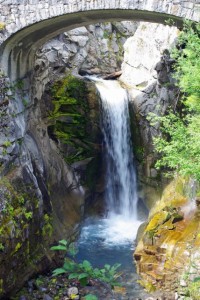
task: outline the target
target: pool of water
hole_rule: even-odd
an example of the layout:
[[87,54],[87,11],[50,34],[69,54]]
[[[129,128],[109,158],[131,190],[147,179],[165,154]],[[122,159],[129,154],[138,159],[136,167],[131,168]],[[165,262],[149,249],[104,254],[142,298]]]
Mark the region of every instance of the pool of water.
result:
[[101,268],[106,264],[112,265],[119,262],[121,265],[120,270],[123,274],[120,280],[122,284],[122,286],[126,288],[126,293],[123,295],[119,295],[113,299],[135,300],[139,298],[145,300],[147,295],[143,289],[137,282],[138,278],[133,260],[133,255],[135,244],[135,240],[138,228],[142,222],[138,221],[128,221],[116,216],[110,219],[88,218],[83,223],[80,237],[78,241],[78,246],[79,252],[77,256],[78,261],[86,260],[90,261],[93,266]]

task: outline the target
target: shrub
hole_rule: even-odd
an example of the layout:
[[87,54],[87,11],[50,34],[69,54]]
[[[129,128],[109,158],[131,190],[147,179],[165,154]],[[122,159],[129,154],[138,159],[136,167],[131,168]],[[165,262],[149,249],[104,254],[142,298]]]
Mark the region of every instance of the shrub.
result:
[[89,261],[85,260],[81,263],[77,263],[74,258],[77,253],[74,243],[70,243],[65,240],[60,240],[57,246],[51,247],[51,250],[61,251],[65,251],[68,255],[64,258],[64,262],[62,268],[58,268],[53,271],[53,275],[56,276],[62,274],[67,274],[68,279],[77,279],[80,283],[83,286],[87,285],[91,279],[96,279],[104,282],[110,284],[112,288],[118,285],[117,278],[122,274],[116,271],[121,266],[118,263],[112,266],[105,264],[103,269],[94,268]]
[[171,110],[165,116],[157,116],[152,113],[149,117],[152,123],[158,122],[162,134],[154,139],[155,148],[159,156],[156,166],[158,168],[164,167],[170,170],[174,170],[182,175],[188,175],[193,177],[200,181],[200,100],[200,55],[200,24],[194,24],[190,22],[185,22],[183,30],[178,39],[177,47],[172,51],[172,55],[176,60],[174,67],[175,72],[174,76],[182,94],[180,109],[175,112]]

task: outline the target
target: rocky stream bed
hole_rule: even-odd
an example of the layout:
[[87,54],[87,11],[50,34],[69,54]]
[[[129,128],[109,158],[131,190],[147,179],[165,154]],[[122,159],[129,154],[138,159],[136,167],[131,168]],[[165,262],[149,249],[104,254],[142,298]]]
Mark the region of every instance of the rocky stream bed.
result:
[[[171,293],[165,293],[157,292],[150,294],[144,291],[141,291],[141,287],[139,284],[135,284],[135,278],[132,278],[132,282],[130,281],[125,283],[127,279],[125,273],[120,280],[125,284],[120,287],[117,287],[113,290],[106,284],[97,280],[91,280],[90,285],[83,287],[81,287],[78,281],[69,281],[66,276],[52,277],[50,273],[43,276],[40,276],[31,280],[27,282],[24,288],[14,297],[10,298],[10,300],[66,300],[77,299],[84,300],[86,295],[92,294],[96,296],[98,300],[172,300],[179,299],[177,294]],[[135,287],[132,296],[130,289],[131,285]]]

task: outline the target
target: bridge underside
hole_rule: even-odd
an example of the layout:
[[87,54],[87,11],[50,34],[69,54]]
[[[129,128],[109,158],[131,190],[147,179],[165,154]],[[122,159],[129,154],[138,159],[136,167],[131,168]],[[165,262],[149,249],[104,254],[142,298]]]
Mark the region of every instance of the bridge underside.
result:
[[121,21],[125,20],[138,21],[144,21],[164,24],[167,19],[172,19],[177,27],[181,27],[182,23],[182,18],[166,14],[156,12],[137,10],[128,10],[114,9],[112,10],[95,10],[91,11],[67,14],[52,18],[36,23],[17,32],[7,39],[0,47],[1,67],[11,80],[15,80],[24,77],[28,72],[32,70],[35,54],[38,48],[39,48],[46,42],[62,32],[70,30],[79,27],[106,21]]

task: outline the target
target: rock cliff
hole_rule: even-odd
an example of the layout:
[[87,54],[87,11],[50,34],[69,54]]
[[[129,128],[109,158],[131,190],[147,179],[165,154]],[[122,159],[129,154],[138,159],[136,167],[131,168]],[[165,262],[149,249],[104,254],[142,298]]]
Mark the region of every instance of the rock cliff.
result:
[[[147,24],[140,24],[134,36],[125,42],[125,56],[122,68],[123,74],[120,79],[128,89],[130,94],[131,106],[135,114],[135,127],[138,123],[138,136],[136,137],[136,155],[139,159],[140,164],[139,169],[139,178],[141,182],[144,200],[150,211],[148,220],[142,226],[138,234],[139,241],[134,256],[136,263],[138,273],[142,276],[141,282],[148,290],[152,291],[158,288],[167,291],[165,292],[178,291],[183,295],[187,295],[189,287],[194,299],[198,299],[198,284],[190,283],[194,278],[198,278],[199,274],[199,184],[190,178],[182,178],[176,175],[174,179],[166,180],[161,172],[159,173],[154,167],[156,156],[152,142],[154,137],[159,134],[159,125],[153,127],[150,122],[151,118],[148,114],[152,112],[161,115],[167,111],[171,106],[175,111],[180,97],[180,91],[176,86],[173,77],[173,61],[170,57],[168,49],[173,45],[178,33],[177,28],[164,27],[160,25],[152,25],[145,30],[141,29],[147,26]],[[139,145],[143,150],[142,160],[141,153],[137,153]]]
[[[93,86],[80,78],[79,71],[82,75],[86,73],[105,74],[118,70],[123,57],[123,44],[128,36],[134,34],[137,24],[128,22],[91,25],[74,30],[63,34],[47,43],[38,51],[33,72],[22,80],[12,83],[2,73],[0,80],[1,97],[0,102],[1,123],[0,150],[1,175],[0,184],[1,201],[0,206],[1,213],[0,218],[0,255],[0,297],[12,293],[23,284],[26,279],[52,265],[55,261],[49,248],[50,244],[64,237],[69,237],[75,234],[84,211],[85,199],[89,197],[94,188],[96,174],[98,167],[98,156],[101,136],[99,128],[98,112],[99,114],[98,99]],[[69,88],[69,99],[73,98],[73,105],[60,103],[60,90]],[[65,79],[67,73],[71,81],[66,84]],[[102,190],[101,185],[98,189],[101,195]],[[77,78],[73,79],[72,72]],[[90,139],[85,141],[86,136]]]
[[[167,265],[172,262],[175,256],[175,245],[179,249],[180,239],[171,245],[173,238],[184,228],[183,240],[187,235],[188,229],[191,237],[194,226],[195,235],[198,230],[196,219],[198,215],[196,211],[191,211],[191,222],[183,215],[182,206],[191,201],[182,189],[189,183],[181,180],[181,191],[177,192],[179,185],[176,181],[167,188],[169,192],[162,193],[163,188],[167,183],[161,174],[154,168],[155,156],[152,140],[160,128],[151,126],[148,117],[149,112],[164,113],[171,105],[175,109],[180,91],[175,87],[171,72],[172,61],[167,50],[173,44],[177,34],[177,29],[161,25],[145,23],[138,23],[127,22],[99,24],[78,28],[62,34],[47,43],[37,52],[33,72],[24,79],[11,84],[3,74],[0,75],[0,112],[1,116],[0,155],[1,172],[0,189],[1,200],[0,207],[1,236],[0,241],[0,296],[10,293],[23,284],[26,279],[55,262],[48,245],[61,238],[76,235],[78,225],[84,212],[85,200],[102,199],[103,189],[103,172],[100,168],[101,162],[101,133],[99,127],[99,105],[97,96],[93,85],[84,80],[81,76],[86,74],[105,75],[119,70],[125,53],[120,82],[129,90],[132,131],[135,153],[138,166],[139,192],[149,210],[152,208],[149,220],[135,254],[139,272],[143,274],[145,284],[149,281],[151,286],[164,284]],[[162,243],[167,244],[172,251],[168,253]],[[195,247],[200,245],[196,234]],[[165,268],[159,269],[164,260]],[[187,248],[181,248],[184,254]],[[171,259],[165,259],[169,254]],[[169,200],[170,206],[165,203]],[[132,35],[131,39],[125,40]],[[184,243],[188,243],[187,238]]]

